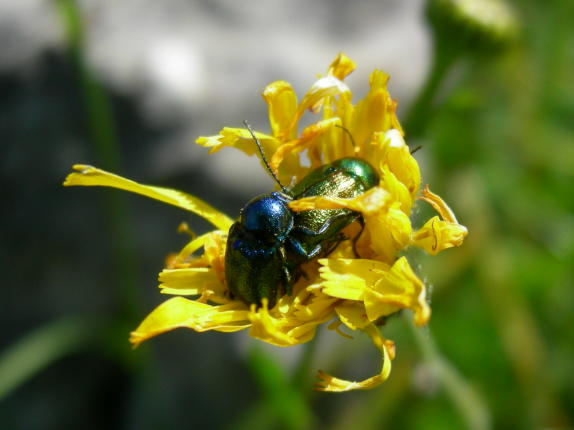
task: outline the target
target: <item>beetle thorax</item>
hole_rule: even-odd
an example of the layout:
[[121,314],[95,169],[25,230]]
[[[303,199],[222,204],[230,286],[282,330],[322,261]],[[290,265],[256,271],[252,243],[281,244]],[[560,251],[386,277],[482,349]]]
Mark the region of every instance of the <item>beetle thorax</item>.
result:
[[283,242],[293,227],[293,215],[287,205],[288,197],[276,192],[268,194],[260,195],[249,201],[242,210],[239,221],[245,230],[246,230],[262,241],[275,242]]

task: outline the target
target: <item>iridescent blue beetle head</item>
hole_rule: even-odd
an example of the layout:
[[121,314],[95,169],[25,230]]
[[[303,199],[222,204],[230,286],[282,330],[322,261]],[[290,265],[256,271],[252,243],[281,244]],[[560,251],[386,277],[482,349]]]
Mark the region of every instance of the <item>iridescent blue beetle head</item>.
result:
[[258,196],[248,202],[241,212],[239,220],[244,229],[248,231],[258,238],[270,242],[283,242],[286,238],[293,227],[294,220],[293,215],[287,204],[292,199],[284,194],[277,192],[270,193]]

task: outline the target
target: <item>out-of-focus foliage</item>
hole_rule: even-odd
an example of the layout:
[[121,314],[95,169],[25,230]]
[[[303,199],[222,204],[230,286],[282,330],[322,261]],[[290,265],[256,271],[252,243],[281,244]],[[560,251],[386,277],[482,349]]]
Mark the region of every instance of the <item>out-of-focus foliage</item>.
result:
[[[285,357],[294,358],[291,349],[255,350],[216,334],[172,333],[132,352],[127,344],[128,333],[153,306],[162,301],[154,286],[165,255],[185,242],[174,230],[184,215],[174,209],[104,191],[65,190],[59,186],[71,163],[98,161],[98,150],[88,142],[108,139],[115,126],[117,149],[126,176],[191,192],[232,215],[259,190],[231,192],[218,181],[213,167],[198,163],[172,173],[158,167],[163,142],[177,140],[183,126],[176,121],[148,122],[141,117],[141,99],[99,80],[81,44],[75,47],[75,63],[64,49],[37,56],[35,65],[0,73],[0,181],[4,196],[0,266],[4,278],[1,304],[0,371],[13,377],[0,379],[0,428],[197,428],[447,429],[476,428],[565,429],[574,427],[574,191],[574,4],[569,0],[544,1],[512,1],[518,22],[517,37],[494,55],[468,53],[453,64],[427,108],[428,118],[418,124],[412,144],[423,146],[416,154],[422,165],[423,178],[449,202],[470,233],[463,247],[448,251],[432,259],[417,254],[420,275],[433,285],[430,329],[414,337],[405,317],[391,318],[385,330],[401,347],[390,379],[377,390],[339,395],[309,393],[313,375],[306,374],[313,350],[305,350],[292,378]],[[325,331],[313,348],[330,370],[360,379],[377,367],[366,339],[350,342]],[[394,2],[386,2],[374,9],[338,10],[353,31],[357,19],[392,13]],[[289,18],[278,14],[277,41],[284,32],[283,55],[302,65],[296,49],[289,50]],[[216,117],[208,128],[190,117],[195,135],[209,134],[231,120]],[[207,16],[223,16],[230,26],[240,21],[219,1],[207,10]],[[252,94],[240,107],[239,119],[253,119]],[[341,49],[358,58],[335,37],[326,59]],[[0,18],[0,29],[13,36],[15,22]],[[356,358],[364,346],[364,369],[357,369]],[[246,58],[258,47],[237,45]],[[290,79],[280,70],[258,88],[277,78]],[[294,378],[297,389],[278,390]],[[187,220],[199,232],[204,227],[197,219]],[[424,339],[434,339],[430,354],[424,347]],[[243,64],[231,76],[249,71]],[[379,46],[401,42],[384,39]],[[79,24],[89,27],[90,15]]]

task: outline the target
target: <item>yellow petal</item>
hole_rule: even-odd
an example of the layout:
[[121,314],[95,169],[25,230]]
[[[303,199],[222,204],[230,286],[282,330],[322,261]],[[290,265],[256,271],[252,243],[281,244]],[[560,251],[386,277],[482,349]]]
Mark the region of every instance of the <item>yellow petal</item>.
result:
[[325,196],[319,196],[307,197],[290,202],[289,207],[295,211],[302,211],[320,209],[349,209],[358,212],[360,212],[366,216],[372,215],[383,209],[387,203],[389,195],[382,187],[375,187],[362,194],[354,198],[349,199]]
[[383,261],[390,264],[394,262],[398,253],[406,246],[410,244],[412,231],[410,218],[400,209],[401,205],[400,202],[394,202],[388,210],[378,213],[374,216],[365,218],[365,230],[361,236],[357,244],[357,249],[361,251],[361,255]]
[[[211,136],[203,136],[196,139],[196,143],[201,146],[209,148],[209,152],[213,153],[218,151],[224,147],[233,147],[241,151],[250,156],[259,152],[249,130],[241,128],[232,128],[226,127],[221,130],[219,135]],[[280,143],[276,138],[259,132],[255,132],[255,135],[260,142],[267,157],[271,157]]]
[[400,208],[405,214],[410,215],[410,214],[414,201],[413,197],[408,189],[386,165],[383,169],[380,180],[380,186],[390,193],[390,200],[400,202]]
[[297,113],[297,97],[290,84],[284,81],[277,81],[268,85],[265,89],[262,95],[268,105],[269,111],[269,119],[274,137],[281,141],[287,141],[295,138],[297,131],[297,127],[292,127]]
[[[253,337],[274,345],[284,347],[292,346],[306,342],[313,337],[318,323],[314,322],[303,324],[299,324],[295,321],[289,321],[289,319],[284,317],[280,318],[274,318],[268,310],[266,301],[264,300],[263,306],[258,309],[253,305],[249,314],[249,317],[252,325],[249,334]],[[298,328],[296,334],[290,331],[294,328]]]
[[192,212],[207,220],[219,229],[227,231],[233,223],[231,219],[203,201],[195,197],[176,190],[139,184],[135,182],[88,165],[74,165],[73,168],[79,172],[69,174],[64,183],[64,186],[104,186],[121,189],[143,195],[181,208]]
[[316,81],[305,95],[300,104],[298,110],[298,118],[308,109],[316,113],[324,98],[336,96],[338,95],[347,99],[351,98],[351,92],[348,86],[342,81],[334,76],[330,75],[322,78]]
[[364,291],[369,286],[373,285],[381,277],[381,273],[387,272],[390,267],[386,264],[378,261],[362,259],[337,259],[327,258],[318,260],[322,266],[320,269],[320,275],[322,279],[322,290],[323,294],[341,299],[354,300],[362,300]]
[[361,150],[360,155],[366,159],[370,158],[368,153],[362,152],[366,147],[366,143],[370,140],[375,132],[386,131],[392,128],[401,129],[395,114],[396,104],[391,98],[387,89],[387,83],[390,76],[379,70],[375,70],[370,77],[370,90],[366,97],[355,106],[349,126],[350,131]]
[[437,195],[431,192],[427,185],[423,190],[421,199],[429,203],[439,214],[442,220],[437,217],[432,218],[419,230],[412,236],[412,243],[426,250],[429,254],[434,255],[445,249],[461,245],[468,232],[465,226],[459,224],[453,212],[447,204]]
[[355,390],[362,390],[374,388],[384,382],[389,376],[391,369],[391,358],[394,354],[394,347],[393,343],[388,341],[383,338],[376,326],[369,324],[364,330],[371,338],[375,346],[382,354],[382,358],[383,362],[381,370],[379,374],[362,381],[350,381],[337,378],[330,375],[322,371],[318,371],[318,379],[316,387],[317,391],[339,392],[343,392]]
[[441,197],[431,192],[427,184],[423,190],[421,199],[428,203],[438,212],[442,219],[449,222],[458,224],[458,222],[454,214],[454,213]]
[[385,137],[389,140],[388,149],[386,154],[385,161],[388,165],[390,170],[397,178],[401,182],[405,185],[410,192],[413,199],[418,192],[421,178],[420,171],[417,161],[413,157],[400,132],[394,128],[385,133]]
[[[218,151],[224,147],[233,147],[243,152],[249,156],[257,154],[263,170],[267,172],[267,167],[259,155],[259,151],[248,129],[232,128],[225,128],[221,130],[219,135],[207,137],[200,137],[195,141],[199,145],[210,148],[210,153]],[[267,159],[271,159],[281,144],[279,140],[272,136],[261,133],[255,131],[254,133],[261,145],[263,152]],[[272,169],[284,186],[290,186],[290,175],[281,174],[277,174],[276,169]],[[298,156],[289,160],[291,164],[298,165]],[[297,162],[293,163],[295,158]]]
[[233,302],[228,305],[216,306],[189,300],[182,297],[174,297],[155,308],[131,334],[130,342],[137,346],[142,342],[150,338],[173,329],[185,327],[200,332],[210,330],[215,330],[223,332],[232,332],[241,330],[249,327],[248,312],[244,304],[237,302]]
[[364,305],[362,303],[354,302],[344,302],[336,307],[335,310],[341,322],[348,327],[354,330],[360,329],[360,331],[372,323],[367,317]]
[[330,75],[335,76],[337,79],[342,80],[352,72],[356,68],[356,64],[348,57],[344,53],[339,53],[335,59],[330,65],[327,73]]
[[414,313],[415,323],[420,326],[426,324],[430,316],[430,307],[426,300],[426,291],[422,282],[414,273],[405,257],[400,257],[393,265],[390,270],[382,275],[372,288],[366,290],[364,296],[364,301],[367,314],[370,321],[375,321],[381,317],[390,315],[401,309],[411,309]]
[[209,235],[213,234],[213,232],[208,233],[195,238],[186,244],[178,254],[175,260],[173,261],[172,266],[175,266],[182,263],[190,257],[194,253],[202,247],[203,247],[206,240]]
[[159,278],[160,284],[159,286],[163,294],[190,295],[199,295],[203,294],[205,290],[223,290],[219,286],[219,281],[212,268],[198,267],[197,268],[177,269],[166,269],[160,272]]
[[[270,163],[271,168],[275,171],[279,170],[283,174],[287,174],[293,176],[299,176],[301,177],[309,171],[309,168],[303,169],[300,168],[299,154],[310,146],[315,144],[316,140],[320,138],[335,127],[342,124],[339,118],[332,118],[334,119],[319,121],[309,126],[304,129],[300,138],[282,145],[276,151],[271,158]],[[297,163],[284,163],[284,159],[290,154]],[[311,160],[313,164],[323,164],[321,160]]]
[[412,239],[412,244],[423,249],[431,255],[435,255],[444,250],[453,247],[460,246],[469,232],[466,227],[456,223],[441,220],[437,215],[425,223],[423,227],[413,234]]

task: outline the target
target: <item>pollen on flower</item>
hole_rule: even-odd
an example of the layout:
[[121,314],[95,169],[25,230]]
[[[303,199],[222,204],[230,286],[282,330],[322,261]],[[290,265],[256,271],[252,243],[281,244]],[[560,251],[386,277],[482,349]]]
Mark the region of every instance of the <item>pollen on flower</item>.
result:
[[[251,259],[228,248],[228,238],[237,236],[244,227],[202,200],[179,191],[141,184],[89,166],[77,165],[65,181],[66,186],[108,186],[136,193],[177,206],[202,217],[213,225],[213,231],[197,236],[183,223],[178,230],[191,236],[179,253],[167,257],[166,267],[159,275],[160,293],[174,296],[154,309],[131,334],[130,341],[135,345],[162,333],[179,328],[187,328],[199,332],[208,331],[233,332],[247,329],[252,337],[282,348],[309,342],[323,323],[345,336],[340,327],[367,334],[381,357],[380,373],[361,381],[346,381],[319,370],[317,390],[339,392],[375,387],[388,379],[395,354],[394,342],[384,337],[379,326],[380,320],[403,310],[410,310],[417,325],[427,324],[431,314],[426,287],[401,253],[406,247],[417,246],[432,254],[462,244],[467,232],[443,200],[426,188],[420,193],[421,176],[418,164],[409,151],[396,115],[396,103],[387,92],[388,75],[376,70],[371,74],[369,91],[363,100],[353,105],[351,90],[343,81],[356,65],[341,53],[328,68],[327,75],[317,80],[299,102],[291,86],[285,81],[272,82],[262,91],[269,108],[270,133],[255,132],[255,136],[270,161],[271,168],[282,184],[311,184],[305,190],[317,185],[318,193],[283,197],[287,219],[293,219],[294,228],[274,237],[275,247],[261,248],[266,241],[239,241],[240,247]],[[197,142],[213,153],[227,145],[253,156],[257,151],[249,129],[224,128],[217,135],[197,138]],[[366,188],[351,174],[333,173],[328,167],[345,157],[374,169]],[[416,231],[409,220],[412,209],[418,198],[429,203],[438,214]],[[308,111],[322,114],[315,122],[299,131],[298,126],[302,115]],[[313,242],[305,232],[314,229],[320,241]],[[259,280],[254,284],[241,278],[247,272]],[[309,161],[304,164],[301,155],[305,150]],[[257,259],[259,255],[268,256],[264,263]],[[295,252],[280,241],[288,241]],[[243,266],[234,267],[235,261],[243,262]],[[322,215],[322,224],[313,224]]]

